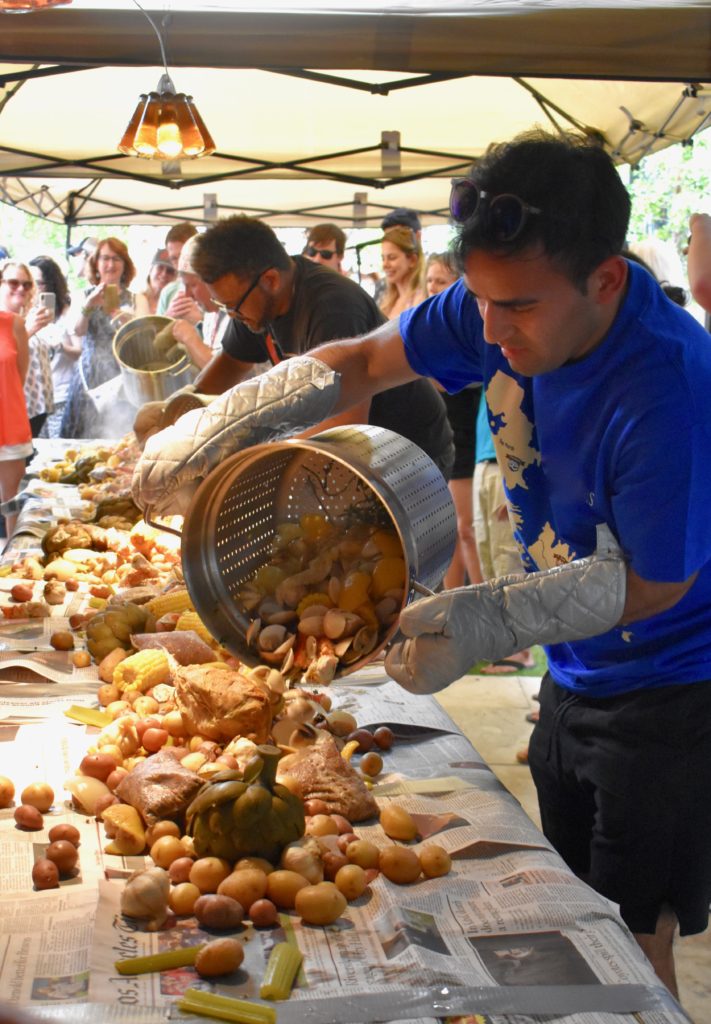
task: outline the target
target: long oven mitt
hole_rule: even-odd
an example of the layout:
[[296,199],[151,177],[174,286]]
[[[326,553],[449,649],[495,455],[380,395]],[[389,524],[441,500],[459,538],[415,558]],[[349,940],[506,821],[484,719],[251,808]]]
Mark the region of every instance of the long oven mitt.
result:
[[153,513],[184,514],[200,481],[218,464],[243,448],[297,432],[320,422],[328,417],[336,404],[340,389],[340,376],[322,362],[309,356],[299,356],[281,362],[265,373],[243,382],[211,402],[206,408],[192,410],[182,415],[173,425],[149,437],[134,473],[132,487],[134,499],[139,506]]
[[497,661],[534,644],[551,644],[584,639],[604,633],[619,623],[624,608],[626,591],[626,565],[616,541],[605,523],[597,526],[597,547],[594,554],[544,571],[503,577],[416,601],[402,611],[399,626],[405,638],[392,646],[385,660],[386,670],[399,684],[412,693],[423,694],[439,691],[466,673],[480,660]]

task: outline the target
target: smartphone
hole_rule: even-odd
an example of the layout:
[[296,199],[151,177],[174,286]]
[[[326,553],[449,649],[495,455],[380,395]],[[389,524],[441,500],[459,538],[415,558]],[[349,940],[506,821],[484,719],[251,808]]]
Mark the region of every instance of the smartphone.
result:
[[56,297],[54,293],[44,292],[39,293],[39,304],[51,312],[53,316],[56,314]]
[[107,284],[104,286],[103,299],[104,311],[107,313],[111,313],[115,311],[119,308],[119,289],[117,284]]

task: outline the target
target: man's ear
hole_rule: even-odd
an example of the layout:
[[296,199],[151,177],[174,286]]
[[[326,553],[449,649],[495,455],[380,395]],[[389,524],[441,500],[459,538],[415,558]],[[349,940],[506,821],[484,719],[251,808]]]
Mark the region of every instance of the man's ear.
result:
[[622,256],[614,255],[603,261],[591,274],[588,291],[600,305],[605,305],[619,300],[626,288],[628,277],[628,266],[626,261]]
[[277,293],[281,286],[281,276],[280,271],[276,268],[272,267],[264,271],[260,279],[262,286],[266,286],[267,291],[273,295]]

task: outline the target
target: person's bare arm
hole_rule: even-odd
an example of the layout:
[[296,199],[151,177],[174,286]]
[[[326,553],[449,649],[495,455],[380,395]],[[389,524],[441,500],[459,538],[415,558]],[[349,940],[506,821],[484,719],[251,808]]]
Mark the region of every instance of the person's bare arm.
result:
[[253,364],[239,361],[222,350],[217,352],[202,370],[195,381],[195,391],[204,394],[221,394],[247,378],[253,368]]
[[698,574],[694,574],[685,581],[678,583],[655,582],[643,579],[629,565],[627,569],[626,596],[624,608],[619,625],[626,625],[664,612],[679,602],[692,586]]
[[307,438],[333,427],[350,425],[355,424],[366,424],[369,422],[370,404],[370,400],[368,399],[328,419],[317,425],[299,433],[297,437]]
[[321,361],[341,375],[339,399],[336,412],[343,412],[383,391],[416,380],[418,375],[411,367],[406,357],[403,341],[398,329],[398,321],[389,321],[374,331],[360,338],[330,342],[311,351],[309,355]]
[[696,213],[691,216],[689,224],[690,232],[687,269],[690,289],[694,298],[706,311],[711,313],[711,215]]
[[82,338],[68,331],[64,335],[61,345],[62,350],[68,355],[74,358],[78,358],[81,354],[82,348]]
[[184,346],[192,362],[201,369],[207,366],[213,355],[211,348],[205,344],[197,329],[188,320],[181,319],[173,321],[172,330],[174,339]]
[[26,377],[29,364],[29,340],[27,331],[24,322],[20,316],[15,316],[13,320],[13,334],[15,339],[17,354],[17,363],[18,369],[22,383],[24,384]]

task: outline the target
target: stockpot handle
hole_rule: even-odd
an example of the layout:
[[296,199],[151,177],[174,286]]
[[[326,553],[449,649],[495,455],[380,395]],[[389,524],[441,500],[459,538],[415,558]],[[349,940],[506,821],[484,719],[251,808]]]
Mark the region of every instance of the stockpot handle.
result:
[[143,517],[146,524],[159,531],[170,533],[182,539],[182,532],[174,528],[158,522],[152,518],[153,513],[151,508],[146,508]]

